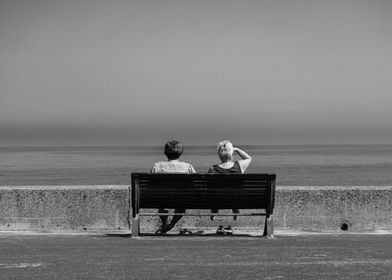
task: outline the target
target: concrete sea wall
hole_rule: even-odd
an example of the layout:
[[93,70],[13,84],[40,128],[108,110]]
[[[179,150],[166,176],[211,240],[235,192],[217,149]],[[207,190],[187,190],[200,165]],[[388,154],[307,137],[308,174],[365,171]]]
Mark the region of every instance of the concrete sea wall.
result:
[[[128,231],[130,227],[130,195],[129,186],[121,185],[107,185],[103,186],[0,186],[0,231],[24,231],[57,232],[68,231],[79,232]],[[333,186],[329,187],[313,186],[277,186],[274,214],[274,222],[276,230],[311,231],[321,232],[330,231],[368,232],[385,231],[392,232],[392,186],[382,187],[360,186],[345,187]],[[238,222],[226,217],[218,217],[214,222],[207,217],[185,217],[178,225],[179,227],[202,228],[216,227],[220,223],[229,223],[235,227],[258,229],[263,227],[263,217],[239,217]],[[142,217],[142,231],[151,231],[157,228],[158,217]]]
[[317,187],[302,186],[304,187],[281,187],[277,188],[276,198],[275,225],[279,229],[315,231],[344,230],[359,232],[368,231],[392,231],[392,187],[372,187],[368,186],[346,187]]
[[11,186],[0,187],[0,230],[5,231],[89,231],[116,230],[124,230],[129,228],[128,220],[129,210],[129,186],[27,186],[19,187]]

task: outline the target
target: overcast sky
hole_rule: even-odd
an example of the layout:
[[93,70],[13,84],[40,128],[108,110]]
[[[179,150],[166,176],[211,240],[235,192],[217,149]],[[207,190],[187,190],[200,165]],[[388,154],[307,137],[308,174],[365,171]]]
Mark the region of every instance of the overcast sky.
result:
[[392,1],[361,0],[214,1],[158,0],[154,1],[44,0],[0,0],[0,145],[61,145],[160,144],[172,138],[181,140],[188,144],[215,144],[218,140],[227,139],[243,144],[392,144]]

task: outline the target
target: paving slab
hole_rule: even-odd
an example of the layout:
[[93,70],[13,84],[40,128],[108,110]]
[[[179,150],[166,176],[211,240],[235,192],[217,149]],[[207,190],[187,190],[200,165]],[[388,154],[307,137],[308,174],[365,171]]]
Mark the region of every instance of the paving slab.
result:
[[242,234],[230,236],[205,235],[181,236],[174,234],[167,236],[158,236],[146,235],[136,239],[130,238],[129,234],[34,234],[2,233],[0,237],[0,279],[171,279],[347,279],[392,279],[392,234],[277,234],[274,239],[270,239]]

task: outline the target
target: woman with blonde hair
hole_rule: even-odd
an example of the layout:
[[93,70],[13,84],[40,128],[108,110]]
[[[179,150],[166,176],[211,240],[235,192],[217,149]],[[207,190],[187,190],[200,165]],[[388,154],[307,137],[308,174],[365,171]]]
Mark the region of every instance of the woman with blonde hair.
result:
[[[230,174],[240,174],[244,173],[250,164],[252,159],[247,153],[240,149],[234,146],[229,140],[225,140],[218,143],[217,150],[221,163],[216,165],[212,165],[207,173]],[[217,233],[221,234],[226,233],[232,233],[231,225],[223,229],[223,226],[219,226]],[[238,154],[241,159],[234,161],[234,153]],[[211,209],[211,213],[218,213],[219,209]],[[233,213],[239,213],[239,209],[232,209]],[[214,215],[210,215],[211,220],[215,219]],[[235,214],[232,219],[237,220],[237,216]]]
[[[247,153],[240,149],[234,146],[229,140],[225,140],[218,143],[217,149],[218,155],[222,163],[215,165],[211,166],[208,172],[210,173],[233,174],[240,174],[244,173],[250,164],[252,159]],[[234,153],[236,153],[242,158],[239,160],[233,161]]]

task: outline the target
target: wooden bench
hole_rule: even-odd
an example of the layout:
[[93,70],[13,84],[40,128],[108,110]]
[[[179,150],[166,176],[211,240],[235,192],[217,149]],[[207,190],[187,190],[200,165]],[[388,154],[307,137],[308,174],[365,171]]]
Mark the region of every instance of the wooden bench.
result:
[[[270,174],[162,174],[140,173],[133,173],[131,194],[132,202],[132,237],[138,237],[140,233],[140,217],[145,216],[166,215],[161,213],[141,213],[139,209],[156,209],[160,208],[173,209],[203,209],[207,210],[212,209],[254,209],[263,210],[256,213],[240,213],[235,215],[240,216],[266,216],[263,236],[273,237],[273,220],[272,216],[274,206],[276,174]],[[210,210],[203,214],[183,214],[194,216],[211,216]],[[233,214],[226,214],[214,213],[215,216],[233,216]]]

